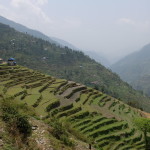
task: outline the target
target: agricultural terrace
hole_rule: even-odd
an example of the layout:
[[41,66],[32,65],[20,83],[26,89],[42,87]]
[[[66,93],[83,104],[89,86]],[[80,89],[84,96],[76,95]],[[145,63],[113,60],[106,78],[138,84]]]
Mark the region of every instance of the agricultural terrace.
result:
[[42,74],[40,72],[31,70],[27,68],[20,66],[12,66],[0,65],[0,99],[5,99],[12,98],[20,103],[23,103],[30,106],[34,108],[38,114],[42,119],[47,119],[50,117],[54,117],[63,122],[68,122],[69,126],[76,131],[82,135],[89,139],[93,146],[98,149],[109,150],[125,150],[129,149],[136,150],[141,150],[145,147],[143,134],[139,131],[136,128],[132,123],[134,118],[140,116],[139,111],[127,105],[120,101],[101,92],[72,81],[68,81],[64,79],[57,79],[53,77]]

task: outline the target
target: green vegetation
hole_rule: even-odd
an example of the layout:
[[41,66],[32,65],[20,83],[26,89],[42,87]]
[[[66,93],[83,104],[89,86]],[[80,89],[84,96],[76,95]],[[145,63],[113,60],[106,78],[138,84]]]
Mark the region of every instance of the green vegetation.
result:
[[148,133],[150,133],[150,119],[142,118],[138,118],[134,120],[134,121],[137,126],[144,134],[145,142],[146,150],[148,150],[150,145],[150,141],[148,140],[149,138],[148,137]]
[[55,108],[57,108],[60,104],[61,103],[57,100],[58,101],[53,102],[46,107],[46,111],[48,112]]
[[[27,68],[20,66],[9,66],[1,65],[0,68],[1,72],[0,77],[1,86],[0,84],[0,101],[4,99],[8,104],[10,100],[13,100],[13,103],[16,103],[15,106],[11,105],[14,108],[18,107],[17,112],[13,113],[13,108],[10,115],[18,113],[23,119],[19,120],[25,122],[25,126],[30,128],[27,123],[26,116],[20,108],[20,107],[24,109],[28,107],[35,111],[35,113],[28,111],[29,115],[42,120],[50,125],[53,129],[49,129],[52,135],[51,139],[55,138],[69,149],[73,149],[76,145],[75,139],[81,140],[87,143],[92,144],[92,146],[98,149],[109,150],[110,148],[113,150],[123,149],[127,149],[145,150],[145,141],[143,132],[137,129],[133,122],[133,118],[137,118],[141,116],[140,112],[136,109],[108,95],[96,90],[74,82],[56,78],[41,74],[40,72],[31,70]],[[21,130],[19,125],[18,131],[22,134],[27,134]],[[9,116],[9,112],[6,111],[8,115],[3,119],[7,121],[7,116]],[[26,97],[22,98],[23,94]],[[60,147],[56,144],[58,146],[57,149]]]
[[68,146],[73,147],[74,145],[73,140],[72,142],[69,138],[69,135],[68,134],[65,126],[63,126],[62,122],[60,122],[55,118],[51,118],[49,124],[49,125],[53,127],[52,133],[54,137],[55,137],[59,140],[61,140],[64,144]]
[[[89,86],[106,93],[116,98],[121,99],[126,102],[131,101],[135,101],[139,103],[140,107],[147,111],[150,111],[150,100],[142,94],[132,89],[128,84],[124,82],[115,74],[98,63],[86,56],[81,52],[72,50],[66,47],[63,48],[50,43],[41,39],[36,38],[27,34],[20,33],[9,27],[0,23],[0,53],[2,58],[7,60],[9,56],[16,58],[17,63],[21,65],[26,66],[33,69],[38,70],[56,77],[58,78],[62,78],[84,84],[84,85]],[[38,77],[36,78],[34,83],[26,85],[28,89],[37,87],[41,85],[45,82],[45,78],[36,73]],[[10,81],[10,83],[7,83],[7,76],[2,79],[6,81],[6,86],[12,86],[19,82],[21,84],[22,81],[21,76],[25,74],[27,70],[22,70],[19,77],[14,81]],[[37,89],[41,92],[50,85],[46,84],[42,89]],[[25,94],[21,96],[23,100],[30,96]],[[32,78],[33,76],[32,74],[31,77],[25,78],[26,82],[30,83],[31,81],[27,78]],[[1,75],[7,73],[7,71],[3,72],[1,69],[0,73]],[[17,69],[11,70],[14,74],[19,69],[15,68]],[[56,92],[64,85],[60,85],[55,92]],[[2,90],[6,92],[6,88]],[[70,94],[65,96],[71,96]],[[63,92],[64,88],[60,93]],[[40,79],[43,78],[43,80]],[[62,83],[65,84],[67,83]]]
[[10,131],[13,135],[13,136],[17,136],[17,132],[19,131],[19,133],[23,135],[23,138],[25,138],[31,134],[31,126],[29,122],[28,123],[28,119],[27,115],[23,114],[19,112],[19,109],[24,109],[28,111],[29,111],[26,106],[22,104],[23,105],[18,105],[13,102],[11,101],[13,100],[6,100],[8,99],[2,101],[4,102],[1,103],[2,115],[2,119],[6,122],[9,127]]

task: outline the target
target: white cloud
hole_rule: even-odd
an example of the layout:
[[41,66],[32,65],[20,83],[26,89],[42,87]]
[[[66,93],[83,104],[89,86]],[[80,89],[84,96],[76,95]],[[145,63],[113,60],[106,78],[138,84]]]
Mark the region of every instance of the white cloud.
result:
[[120,24],[121,23],[124,23],[134,25],[136,23],[134,21],[128,18],[123,18],[119,19]]
[[150,21],[149,20],[143,21],[137,21],[127,18],[120,18],[117,22],[117,23],[127,25],[129,25],[135,28],[133,29],[137,31],[135,32],[149,32],[150,30]]
[[47,0],[11,0],[10,6],[11,8],[11,13],[12,11],[15,15],[10,19],[14,20],[31,28],[38,29],[38,30],[47,25],[53,24],[54,21],[48,16],[47,17],[46,13],[42,10],[41,5],[43,5],[47,3]]
[[[49,0],[11,0],[9,4],[1,5],[0,3],[0,14],[5,17],[16,22],[24,25],[30,28],[38,30],[42,32],[51,36],[59,36],[64,34],[64,32],[71,32],[76,29],[77,29],[81,26],[81,22],[80,19],[72,17],[71,18],[67,17],[63,18],[53,18],[50,13],[48,14],[45,13],[43,7],[44,9],[43,5],[47,5],[48,1]],[[50,18],[52,17],[53,19]],[[60,31],[60,35],[59,33]]]

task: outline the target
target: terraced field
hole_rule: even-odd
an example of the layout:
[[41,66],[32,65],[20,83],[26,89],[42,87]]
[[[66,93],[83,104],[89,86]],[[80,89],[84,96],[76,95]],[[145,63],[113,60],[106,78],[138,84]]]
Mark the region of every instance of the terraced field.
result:
[[129,150],[127,149],[136,150],[144,150],[144,139],[142,133],[135,128],[132,122],[134,118],[140,116],[139,111],[127,105],[120,101],[101,92],[72,81],[67,81],[63,79],[57,79],[53,77],[41,74],[41,73],[19,66],[6,66],[2,65],[4,66],[0,66],[0,99],[5,98],[14,98],[14,100],[21,102],[33,107],[37,112],[42,119],[54,116],[61,121],[68,121],[71,127],[91,140],[92,145],[98,149],[109,150]]

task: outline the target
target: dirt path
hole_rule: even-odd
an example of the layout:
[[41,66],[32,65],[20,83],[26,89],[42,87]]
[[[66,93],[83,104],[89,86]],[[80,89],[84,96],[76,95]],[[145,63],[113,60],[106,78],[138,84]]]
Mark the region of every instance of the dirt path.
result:
[[31,120],[32,128],[33,133],[32,131],[32,138],[33,136],[36,143],[38,149],[41,150],[53,150],[53,149],[50,139],[48,138],[49,136],[49,131],[48,133],[49,127],[49,126],[38,120],[33,119]]
[[150,113],[149,113],[139,110],[143,117],[148,118],[150,119]]
[[[34,140],[36,144],[36,148],[38,148],[40,150],[55,150],[53,149],[58,150],[89,150],[89,144],[83,142],[78,140],[72,136],[70,139],[74,140],[75,146],[74,148],[69,147],[71,148],[65,146],[65,145],[58,143],[59,144],[59,149],[55,148],[53,148],[53,145],[58,144],[57,143],[54,144],[54,140],[51,139],[49,135],[51,133],[49,132],[52,128],[51,127],[39,120],[31,119],[30,122],[31,122],[33,131],[32,136],[31,138],[34,139]],[[95,150],[93,147],[91,150]],[[55,141],[56,142],[57,142],[57,140]]]

